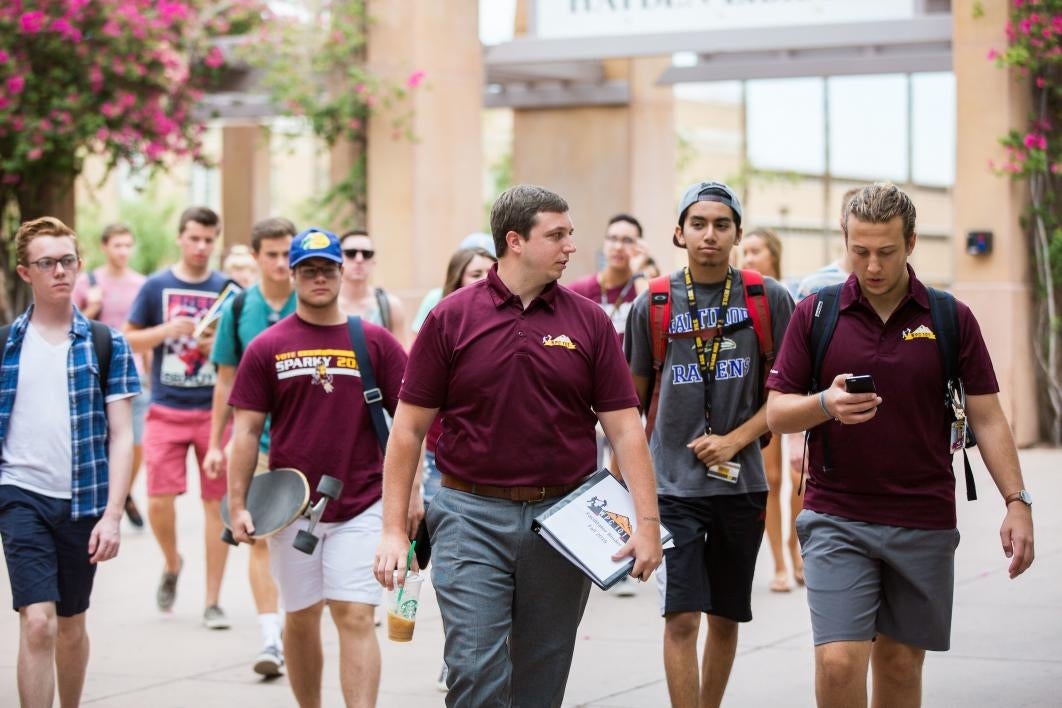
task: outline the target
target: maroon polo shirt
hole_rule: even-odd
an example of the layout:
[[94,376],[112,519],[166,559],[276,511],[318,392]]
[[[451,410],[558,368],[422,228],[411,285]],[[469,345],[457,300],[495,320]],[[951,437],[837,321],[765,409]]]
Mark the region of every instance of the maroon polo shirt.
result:
[[427,408],[439,408],[444,428],[435,452],[438,469],[468,482],[507,486],[571,484],[594,471],[596,463],[595,413],[637,407],[638,400],[612,325],[598,305],[552,282],[525,309],[501,280],[494,265],[486,279],[463,288],[441,301],[427,317],[413,345],[400,394],[401,401]]
[[[829,420],[813,429],[809,445],[809,470],[803,507],[855,520],[918,529],[949,529],[955,527],[955,479],[949,447],[950,411],[944,404],[944,382],[926,289],[908,266],[911,279],[908,293],[884,324],[862,294],[855,274],[842,286],[839,320],[823,360],[819,386],[826,389],[839,373],[872,374],[883,402],[870,422],[851,426]],[[787,394],[807,394],[811,379],[810,330],[816,298],[810,296],[797,305],[766,387]],[[959,370],[968,396],[998,393],[998,384],[977,322],[967,305],[957,302],[960,341]],[[824,469],[824,457],[828,449],[829,468]]]

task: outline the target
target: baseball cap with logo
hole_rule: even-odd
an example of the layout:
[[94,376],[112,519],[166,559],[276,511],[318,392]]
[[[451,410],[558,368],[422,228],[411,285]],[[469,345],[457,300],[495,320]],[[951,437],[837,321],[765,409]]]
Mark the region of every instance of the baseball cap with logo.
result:
[[340,241],[334,233],[317,227],[311,227],[296,235],[292,242],[289,257],[289,267],[293,268],[301,262],[310,258],[322,258],[342,264],[343,256]]
[[693,204],[699,201],[715,201],[729,206],[734,213],[736,226],[740,227],[742,218],[742,206],[736,194],[730,187],[723,183],[714,181],[704,181],[690,185],[685,191],[678,208],[678,217],[681,221],[684,212]]

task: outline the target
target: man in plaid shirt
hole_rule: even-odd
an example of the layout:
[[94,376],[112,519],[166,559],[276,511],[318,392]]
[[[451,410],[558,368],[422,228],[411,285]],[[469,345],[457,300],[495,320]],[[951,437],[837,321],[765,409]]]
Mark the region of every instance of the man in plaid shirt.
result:
[[[0,527],[15,610],[20,614],[18,689],[22,706],[52,706],[58,673],[58,689],[62,705],[78,705],[90,651],[84,622],[97,563],[116,557],[119,547],[119,524],[128,492],[132,457],[131,400],[141,389],[129,346],[118,332],[110,328],[110,358],[108,366],[99,365],[90,323],[72,304],[72,286],[82,265],[75,233],[56,218],[44,217],[24,223],[16,233],[17,275],[32,287],[33,305],[10,326],[0,357]],[[107,381],[99,381],[102,370],[108,370]]]

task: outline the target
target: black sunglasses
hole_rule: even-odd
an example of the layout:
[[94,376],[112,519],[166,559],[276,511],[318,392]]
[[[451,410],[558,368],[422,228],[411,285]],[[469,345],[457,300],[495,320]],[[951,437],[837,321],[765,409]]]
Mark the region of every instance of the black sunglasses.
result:
[[369,260],[374,257],[375,251],[371,249],[363,249],[354,248],[350,249],[343,249],[343,253],[346,258],[352,259],[356,258],[358,254],[361,254],[364,260]]

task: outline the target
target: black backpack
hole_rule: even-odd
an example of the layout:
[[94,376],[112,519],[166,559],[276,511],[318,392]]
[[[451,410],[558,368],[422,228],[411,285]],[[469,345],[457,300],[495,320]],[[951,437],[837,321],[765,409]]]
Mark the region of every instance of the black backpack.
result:
[[[952,390],[961,390],[961,379],[958,371],[959,349],[959,329],[955,298],[950,293],[927,286],[932,321],[945,384],[943,403],[952,411]],[[844,283],[824,287],[817,292],[809,338],[809,349],[812,358],[811,381],[809,392],[815,393],[821,390],[820,374],[823,360],[837,323],[840,307],[840,294]],[[968,500],[976,500],[976,486],[966,449],[977,444],[971,426],[967,425],[963,454],[967,495]],[[828,465],[828,447],[824,429],[817,432],[823,436],[824,465]],[[811,434],[810,429],[805,435],[806,440]]]
[[[96,356],[99,370],[99,386],[101,394],[106,398],[106,388],[109,377],[109,372],[112,349],[112,341],[109,327],[95,320],[89,320],[94,351]],[[0,327],[0,358],[2,358],[11,329],[11,324]]]

